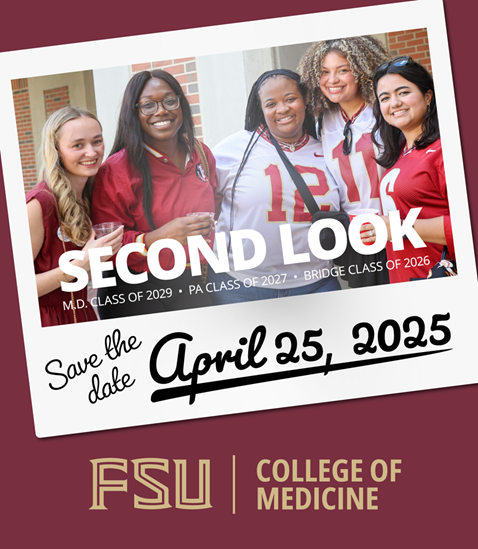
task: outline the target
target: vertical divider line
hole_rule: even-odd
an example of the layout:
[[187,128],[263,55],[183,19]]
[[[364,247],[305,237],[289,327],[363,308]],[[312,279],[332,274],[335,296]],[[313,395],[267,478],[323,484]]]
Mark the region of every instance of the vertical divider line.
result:
[[236,475],[235,466],[235,455],[233,455],[232,458],[232,514],[235,514],[236,511],[235,508],[236,507],[235,502],[236,497],[235,490],[235,473]]

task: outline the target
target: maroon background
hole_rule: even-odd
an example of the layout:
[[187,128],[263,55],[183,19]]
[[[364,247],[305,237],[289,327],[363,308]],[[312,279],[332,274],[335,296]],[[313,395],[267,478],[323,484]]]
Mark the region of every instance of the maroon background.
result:
[[[257,413],[40,440],[35,438],[3,185],[0,192],[3,270],[2,274],[2,375],[0,384],[3,425],[2,448],[2,543],[9,547],[28,547],[34,544],[55,548],[167,546],[254,547],[362,547],[377,548],[430,547],[436,548],[469,547],[476,543],[476,490],[478,486],[477,448],[477,419],[478,385]],[[249,20],[385,3],[365,0],[336,0],[333,4],[320,0],[284,3],[250,0],[226,3],[228,12],[224,13],[224,2],[173,2],[171,8],[152,0],[126,4],[121,9],[118,2],[101,0],[92,3],[58,2],[28,2],[8,2],[8,17],[4,7],[0,37],[0,51],[4,51]],[[379,489],[379,511],[257,511],[255,465],[261,458],[363,459],[366,464],[377,458],[403,460],[402,473],[395,484],[385,482]],[[166,510],[142,511],[133,509],[133,494],[136,486],[131,473],[129,493],[107,494],[108,511],[89,511],[92,501],[90,459],[102,457],[126,458],[159,457],[173,459],[188,458],[192,467],[199,458],[211,458],[212,509],[203,511]],[[444,0],[471,211],[478,221],[478,190],[474,184],[473,157],[476,153],[475,108],[467,103],[476,90],[477,71],[469,49],[472,36],[476,35],[476,19],[466,0]],[[238,479],[236,516],[231,513],[231,454],[237,455]],[[173,475],[161,478],[174,492]],[[397,11],[409,9],[397,4]]]

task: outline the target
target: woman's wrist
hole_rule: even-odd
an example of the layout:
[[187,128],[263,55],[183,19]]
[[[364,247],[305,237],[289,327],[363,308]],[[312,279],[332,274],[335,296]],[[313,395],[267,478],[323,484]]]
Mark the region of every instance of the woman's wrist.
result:
[[75,281],[77,278],[72,275],[66,273],[59,268],[58,267],[60,274],[60,282],[65,282],[69,283]]
[[[89,272],[90,269],[88,252],[87,250],[83,250],[85,254],[83,259],[75,259],[69,262],[73,265],[79,267],[84,270],[88,272]],[[73,281],[75,278],[77,277],[73,277]]]

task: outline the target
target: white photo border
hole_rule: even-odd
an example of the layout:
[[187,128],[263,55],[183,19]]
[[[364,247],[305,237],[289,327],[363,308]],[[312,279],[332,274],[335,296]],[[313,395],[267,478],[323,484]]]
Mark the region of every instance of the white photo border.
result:
[[[41,437],[196,418],[474,383],[478,382],[478,373],[468,359],[473,350],[474,332],[467,319],[469,303],[476,299],[478,288],[443,6],[440,0],[418,1],[139,36],[4,53],[0,54],[2,73],[0,81],[0,110],[2,121],[0,142],[18,289],[36,432]],[[11,84],[11,80],[139,63],[149,58],[185,58],[315,41],[322,39],[389,32],[411,28],[427,28],[435,84],[453,229],[460,272],[458,277],[415,284],[402,284],[260,302],[238,304],[130,318],[41,329],[32,257],[28,245],[29,237]],[[250,385],[197,395],[193,405],[186,397],[151,403],[151,394],[160,387],[150,377],[150,356],[157,342],[171,332],[189,332],[194,339],[187,346],[186,369],[200,352],[214,354],[219,350],[241,348],[240,337],[249,338],[257,326],[264,326],[268,333],[259,355],[267,361],[261,368],[242,371],[229,364],[222,373],[210,371],[204,376],[205,383],[282,371],[284,367],[274,363],[276,335],[285,331],[296,334],[300,344],[307,330],[322,330],[322,348],[333,355],[333,364],[359,360],[353,351],[352,327],[364,321],[377,328],[387,319],[394,319],[400,324],[411,316],[420,316],[429,328],[435,314],[451,315],[447,325],[453,337],[446,353],[409,358],[389,363]],[[135,381],[128,388],[93,404],[88,399],[95,374],[102,384],[111,380],[115,370]],[[62,361],[62,372],[79,361],[83,368],[93,353],[104,358],[100,367],[91,368],[91,359],[84,372],[72,377],[63,389],[50,388],[64,378],[46,373],[46,365],[53,360]],[[105,339],[119,333],[126,340],[133,335],[142,345],[113,360],[104,356]],[[173,349],[167,348],[160,360],[171,374],[178,360]],[[403,345],[396,354],[406,354]],[[387,356],[380,350],[376,358]],[[307,367],[302,361],[296,368]]]

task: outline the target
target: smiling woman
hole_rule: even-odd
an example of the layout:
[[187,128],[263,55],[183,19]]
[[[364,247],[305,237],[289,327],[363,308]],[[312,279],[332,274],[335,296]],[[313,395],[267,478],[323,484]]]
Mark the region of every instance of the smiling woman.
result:
[[383,119],[390,125],[400,130],[405,138],[406,142],[406,148],[410,149],[423,132],[423,122],[427,113],[430,108],[433,95],[431,88],[423,93],[417,85],[398,74],[388,74],[381,78],[377,86],[378,101]]
[[[106,304],[98,308],[101,319],[207,306],[211,304],[207,292],[197,291],[190,295],[189,285],[201,286],[201,277],[192,279],[190,268],[176,280],[161,281],[149,273],[147,254],[151,245],[161,239],[174,239],[184,246],[188,265],[189,261],[187,242],[188,236],[207,236],[211,247],[214,236],[210,235],[214,221],[213,216],[218,200],[215,161],[209,149],[194,139],[191,109],[179,83],[173,76],[162,70],[137,72],[129,81],[123,98],[114,145],[111,154],[101,168],[96,179],[92,202],[92,218],[95,223],[120,221],[125,227],[124,244],[138,243],[144,251],[131,253],[128,257],[128,268],[133,274],[148,273],[146,281],[133,286],[117,278],[118,284],[114,287],[101,288],[98,292],[99,302]],[[162,249],[159,255],[160,266],[167,271],[173,268],[175,259],[171,249]],[[116,303],[110,297],[134,291],[137,296],[142,295],[145,299]],[[187,215],[204,212],[202,215]],[[159,298],[148,299],[147,295]]]
[[[372,140],[372,129],[375,122],[372,106],[375,99],[372,80],[374,71],[377,66],[391,58],[378,40],[371,36],[357,36],[316,42],[310,47],[301,59],[298,71],[307,90],[307,105],[318,119],[318,132],[324,148],[325,162],[339,185],[342,209],[351,214],[356,210],[370,209],[377,213],[381,212],[379,184],[383,169],[375,161],[378,151]],[[358,287],[389,283],[387,269],[378,272],[370,270],[365,264],[385,263],[385,252],[368,256],[353,253],[349,263],[360,265],[361,275],[348,275],[349,287]]]
[[[180,97],[176,94],[165,80],[156,78],[151,78],[144,87],[139,99],[137,106],[139,110],[139,119],[145,142],[158,149],[170,148],[177,143],[177,133],[181,129],[183,122],[183,114],[180,108]],[[175,147],[175,151],[183,154],[185,159],[185,153],[184,149]]]
[[67,294],[60,289],[61,281],[69,282],[74,278],[61,271],[58,265],[60,256],[66,251],[83,249],[86,253],[82,260],[73,260],[73,264],[89,272],[89,250],[97,247],[112,246],[114,254],[121,245],[123,229],[119,228],[115,232],[96,240],[89,217],[91,189],[93,181],[103,159],[104,149],[101,125],[93,114],[75,107],[64,107],[51,115],[44,126],[42,135],[40,181],[36,187],[26,195],[28,216],[42,326],[47,326],[95,320],[96,316],[88,302],[85,290]]
[[295,81],[281,75],[265,80],[258,92],[264,116],[265,122],[269,130],[277,139],[287,143],[293,143],[299,140],[304,134],[303,126],[306,112],[305,103]]
[[[235,270],[225,274],[209,274],[214,287],[228,289],[214,292],[213,299],[217,304],[258,300],[322,292],[341,289],[337,279],[332,276],[316,277],[313,283],[307,273],[330,273],[332,261],[312,258],[307,237],[312,223],[312,218],[279,153],[279,147],[307,185],[320,209],[327,211],[339,211],[339,195],[337,185],[324,163],[322,146],[316,138],[314,119],[305,107],[304,91],[297,73],[284,69],[277,69],[263,74],[253,85],[247,104],[245,129],[225,139],[214,148],[219,182],[219,191],[223,196],[217,229],[225,233],[230,241],[232,230],[250,229],[259,232],[267,243],[266,255],[261,264],[247,270]],[[284,259],[281,244],[282,227],[285,223],[290,225],[291,244],[297,256],[291,264]],[[252,240],[245,240],[244,256],[248,259],[254,257],[255,247]],[[234,264],[233,250],[229,246],[230,265]]]
[[[381,181],[380,191],[384,214],[381,218],[385,221],[388,231],[388,240],[392,239],[388,212],[398,210],[403,221],[412,208],[421,208],[413,227],[425,243],[426,247],[415,249],[409,240],[404,240],[404,250],[394,250],[391,242],[387,242],[387,257],[397,262],[398,267],[390,272],[390,282],[402,282],[420,278],[427,278],[430,268],[440,261],[444,250],[452,262],[456,261],[441,143],[433,78],[425,68],[408,56],[403,56],[379,66],[374,75],[374,87],[377,99],[374,105],[376,120],[374,131],[379,131],[383,142],[381,154],[376,161],[387,169]],[[376,238],[372,237],[363,240],[372,242]],[[364,225],[364,229],[370,229],[371,225]]]

